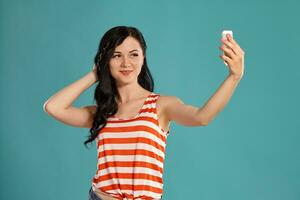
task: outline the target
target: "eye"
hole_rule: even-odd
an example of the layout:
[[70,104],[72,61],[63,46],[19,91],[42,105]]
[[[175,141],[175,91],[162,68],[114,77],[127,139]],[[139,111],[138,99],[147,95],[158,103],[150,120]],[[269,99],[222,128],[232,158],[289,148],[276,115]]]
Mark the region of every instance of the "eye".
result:
[[131,54],[136,57],[137,56],[139,55],[137,54]]
[[115,55],[111,57],[113,57],[113,58],[121,56],[119,55]]

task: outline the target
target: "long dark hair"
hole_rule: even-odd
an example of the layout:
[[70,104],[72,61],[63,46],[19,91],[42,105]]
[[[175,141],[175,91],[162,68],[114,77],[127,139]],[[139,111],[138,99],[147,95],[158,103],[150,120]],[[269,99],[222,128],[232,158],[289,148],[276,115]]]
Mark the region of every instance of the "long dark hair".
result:
[[146,55],[146,43],[142,34],[138,29],[134,27],[122,26],[117,26],[112,28],[105,33],[100,41],[99,45],[98,50],[94,59],[94,62],[96,66],[97,75],[98,79],[98,83],[95,89],[94,95],[94,99],[96,102],[97,108],[93,120],[92,128],[90,130],[90,134],[84,144],[87,148],[87,144],[95,140],[100,130],[106,126],[108,117],[113,115],[118,111],[118,106],[116,100],[119,96],[115,81],[115,79],[111,76],[109,68],[109,61],[112,56],[115,49],[118,46],[129,36],[130,36],[138,40],[143,51],[144,57],[144,62],[139,75],[138,76],[138,83],[145,89],[149,91],[153,92],[154,86],[154,82],[151,74],[147,64]]

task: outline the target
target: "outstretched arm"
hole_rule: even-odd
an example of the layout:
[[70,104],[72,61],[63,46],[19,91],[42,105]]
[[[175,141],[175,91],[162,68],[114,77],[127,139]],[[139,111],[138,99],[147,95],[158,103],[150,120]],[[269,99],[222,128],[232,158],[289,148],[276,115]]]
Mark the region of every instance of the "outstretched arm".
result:
[[204,126],[208,125],[225,106],[228,102],[240,80],[233,76],[229,75],[219,88],[205,104],[203,107],[198,108],[191,105],[184,104],[178,97],[172,96],[168,97],[166,109],[166,112],[169,120],[185,126]]
[[194,107],[190,105],[185,105],[181,100],[176,97],[169,98],[171,103],[167,106],[167,110],[168,118],[182,125],[191,126],[203,126],[208,125],[225,106],[230,99],[234,91],[242,77],[244,72],[244,52],[239,46],[235,40],[228,34],[227,40],[221,40],[224,44],[219,48],[224,51],[224,54],[219,57],[227,63],[230,72],[228,76],[219,88],[205,104],[203,107],[199,108]]

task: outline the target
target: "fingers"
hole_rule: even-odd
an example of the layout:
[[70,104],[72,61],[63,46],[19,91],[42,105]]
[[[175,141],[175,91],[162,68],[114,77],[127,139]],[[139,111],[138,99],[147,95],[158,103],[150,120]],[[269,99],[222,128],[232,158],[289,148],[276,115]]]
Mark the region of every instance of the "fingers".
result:
[[227,45],[222,45],[222,46],[218,48],[223,51],[224,51],[224,53],[225,55],[231,57],[229,58],[233,58],[235,55],[235,54],[232,49],[226,46]]
[[230,34],[228,37],[227,37],[230,42],[233,43],[233,44],[240,52],[244,52],[243,51],[239,45],[233,38],[233,36],[232,38]]
[[227,40],[222,39],[222,42],[229,47],[233,49],[232,50],[238,55],[239,53],[240,55],[244,54],[244,52],[239,45],[233,38],[230,34],[227,34]]
[[223,55],[218,56],[225,61],[227,63],[229,63],[233,60],[231,58],[223,54]]
[[[231,49],[234,53],[234,54],[238,55],[236,54],[240,54],[239,53],[235,45],[230,41],[222,38],[221,41],[225,46],[226,48]],[[224,47],[223,49],[225,49]]]

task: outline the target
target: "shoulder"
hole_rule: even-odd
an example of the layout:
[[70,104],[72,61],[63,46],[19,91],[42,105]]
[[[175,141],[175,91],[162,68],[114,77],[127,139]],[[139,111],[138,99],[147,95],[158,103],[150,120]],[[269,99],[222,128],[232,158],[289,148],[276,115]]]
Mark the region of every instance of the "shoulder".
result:
[[160,94],[159,98],[158,98],[157,102],[163,105],[167,105],[180,103],[180,104],[184,102],[179,98],[175,96],[166,95]]
[[184,104],[184,102],[179,98],[175,96],[167,95],[160,94],[158,99],[157,100],[157,105],[160,109],[162,113],[163,112],[167,114],[169,110],[181,104]]

